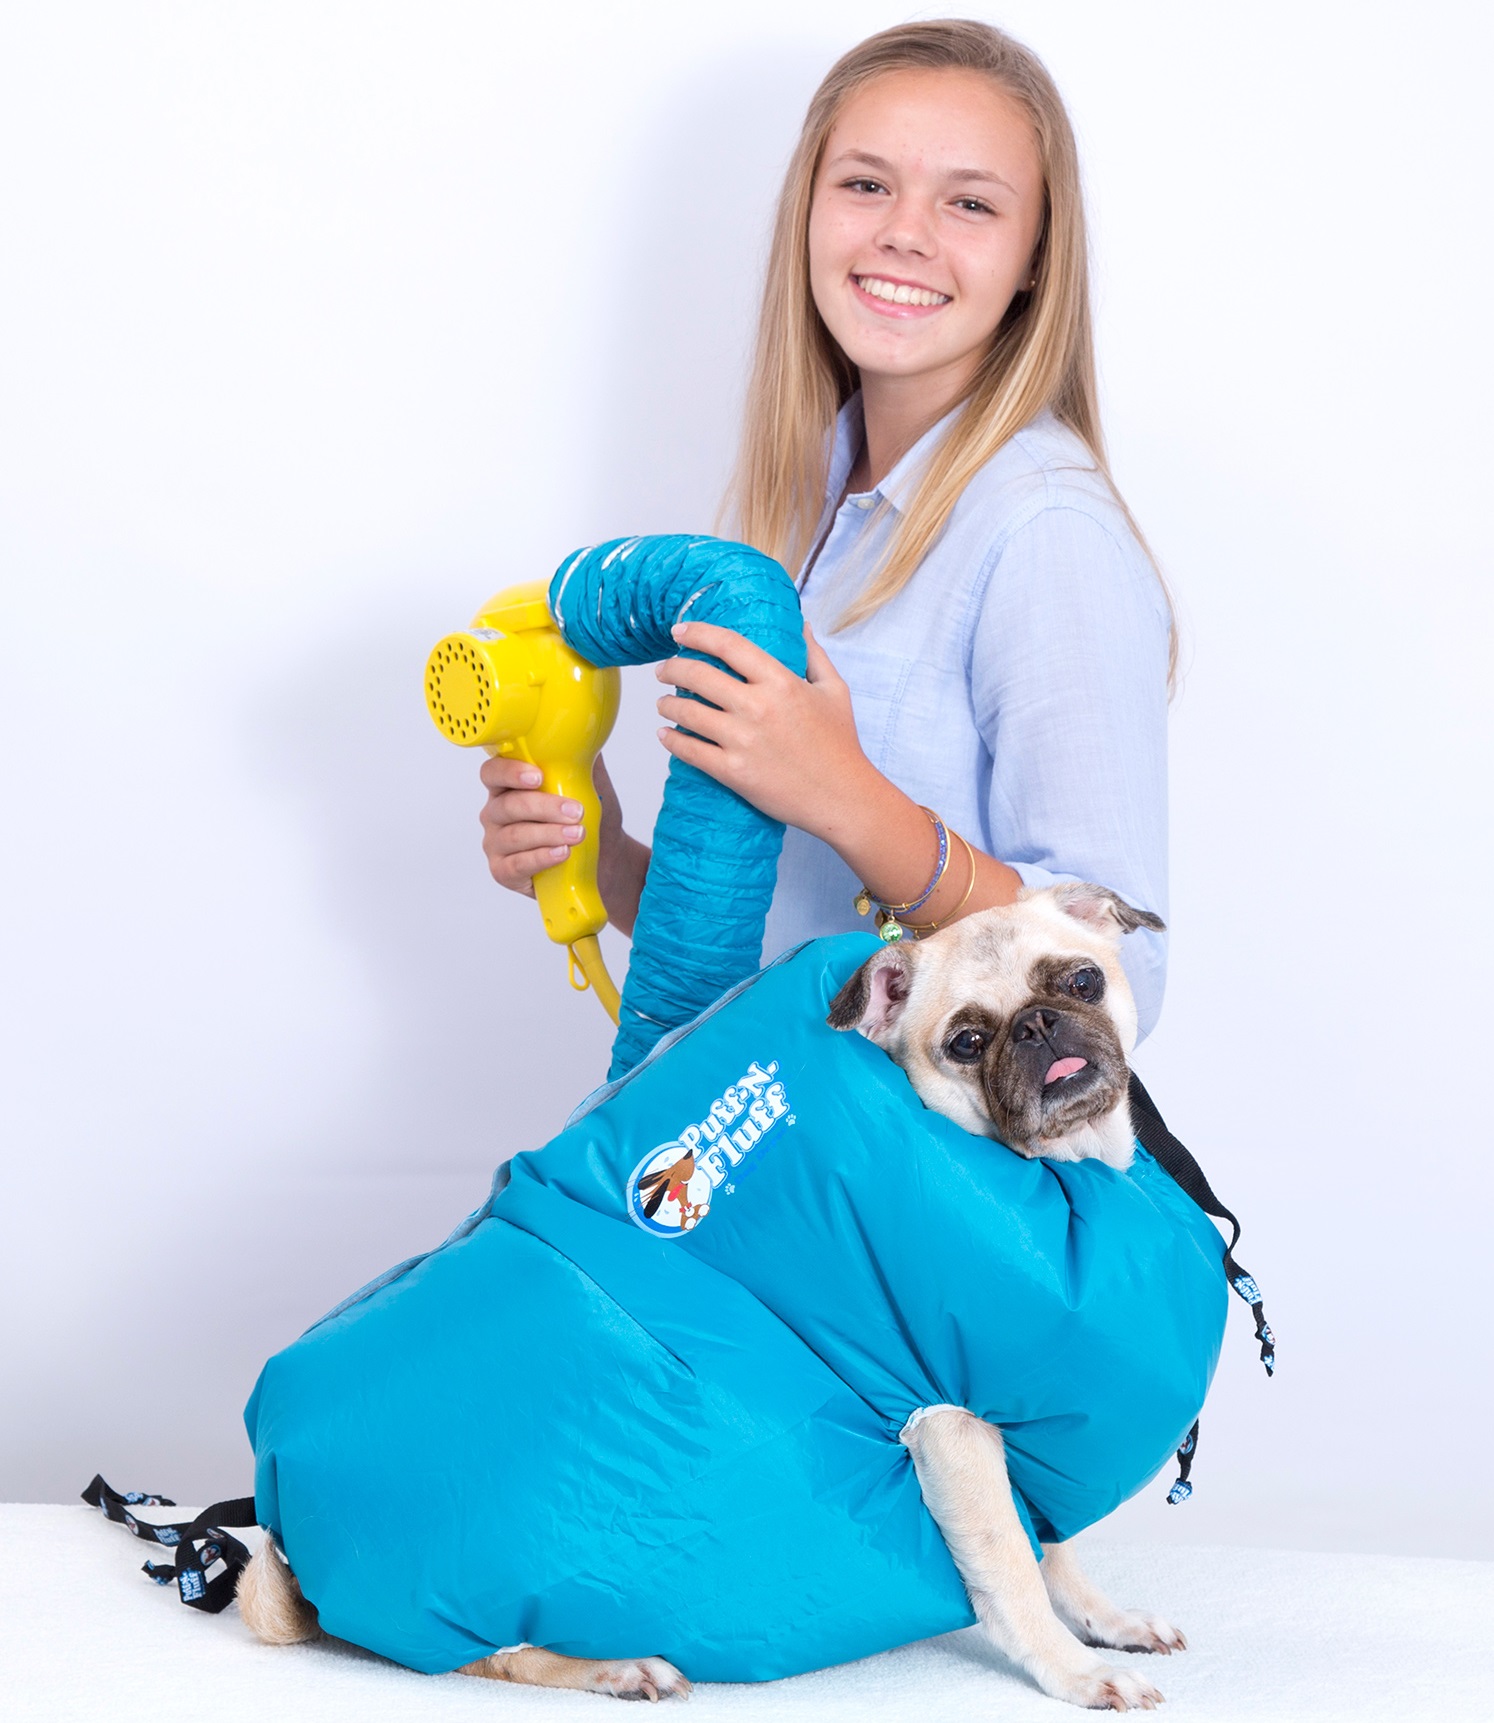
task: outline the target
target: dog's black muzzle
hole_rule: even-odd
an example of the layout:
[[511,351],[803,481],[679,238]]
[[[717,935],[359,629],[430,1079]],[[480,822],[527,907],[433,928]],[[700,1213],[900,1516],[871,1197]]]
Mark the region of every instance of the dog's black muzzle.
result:
[[1083,1068],[1056,1080],[1064,1085],[1077,1084],[1089,1073],[1094,1073],[1097,1059],[1104,1060],[1105,1050],[1096,1046],[1092,1029],[1070,1013],[1045,1004],[1022,1012],[1012,1022],[1009,1037],[1014,1056],[1025,1077],[1037,1088],[1052,1088],[1047,1076],[1054,1066],[1067,1059],[1078,1058],[1085,1060]]
[[[1012,1018],[1004,1045],[998,1044],[984,1071],[987,1102],[994,1122],[1009,1122],[1021,1140],[1061,1135],[1112,1107],[1125,1079],[1125,1063],[1107,1015],[1083,1006],[1071,1010],[1046,1003],[1029,1007]],[[1055,1067],[1078,1059],[1083,1065],[1048,1080]]]

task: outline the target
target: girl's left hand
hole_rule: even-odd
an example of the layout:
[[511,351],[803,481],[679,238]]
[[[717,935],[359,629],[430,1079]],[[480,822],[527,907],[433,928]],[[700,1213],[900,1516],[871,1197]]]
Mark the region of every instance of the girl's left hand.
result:
[[661,716],[695,733],[661,728],[658,736],[669,753],[699,768],[770,816],[831,841],[875,773],[857,738],[850,691],[805,623],[808,679],[801,679],[769,654],[734,631],[709,623],[685,622],[672,629],[678,645],[715,656],[743,679],[696,659],[671,658],[656,666],[657,679],[698,695],[709,705],[668,693],[656,702]]

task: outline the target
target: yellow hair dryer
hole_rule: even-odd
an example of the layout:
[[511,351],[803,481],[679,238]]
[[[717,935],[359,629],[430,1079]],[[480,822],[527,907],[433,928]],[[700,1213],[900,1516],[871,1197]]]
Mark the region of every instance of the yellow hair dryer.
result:
[[522,759],[541,769],[544,791],[564,796],[582,805],[585,836],[565,860],[535,875],[535,893],[549,938],[570,948],[572,985],[584,990],[590,984],[614,1022],[618,1021],[619,993],[604,964],[597,936],[607,919],[596,882],[601,810],[592,775],[594,760],[613,727],[620,699],[620,676],[616,668],[596,668],[574,652],[558,632],[547,605],[547,581],[533,581],[504,589],[481,607],[470,629],[445,636],[430,653],[425,672],[426,705],[438,729],[457,745],[484,747],[489,754]]

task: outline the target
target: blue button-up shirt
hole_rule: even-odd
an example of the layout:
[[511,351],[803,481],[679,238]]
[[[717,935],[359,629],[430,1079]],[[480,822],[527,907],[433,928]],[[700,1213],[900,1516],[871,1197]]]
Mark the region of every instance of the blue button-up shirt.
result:
[[[1167,606],[1157,575],[1082,441],[1046,413],[1005,445],[968,485],[941,536],[903,590],[871,618],[837,633],[835,623],[877,563],[931,453],[953,422],[953,414],[929,431],[871,493],[842,495],[863,436],[859,397],[852,397],[837,421],[819,553],[801,582],[804,612],[852,694],[859,738],[872,763],[904,792],[1017,872],[1029,887],[1083,879],[1106,885],[1136,906],[1167,914]],[[788,829],[764,942],[765,959],[806,938],[869,926],[852,907],[860,884],[831,848],[800,829]],[[1124,940],[1121,954],[1136,997],[1141,1036],[1157,1022],[1165,981],[1166,936],[1139,929]],[[956,844],[951,869],[964,868],[963,853]]]

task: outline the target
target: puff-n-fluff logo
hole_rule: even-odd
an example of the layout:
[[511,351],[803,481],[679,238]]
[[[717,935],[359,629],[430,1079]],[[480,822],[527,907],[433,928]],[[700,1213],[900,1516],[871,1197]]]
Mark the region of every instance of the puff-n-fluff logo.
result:
[[686,1125],[675,1139],[659,1145],[641,1160],[629,1180],[627,1194],[629,1215],[636,1225],[657,1236],[677,1238],[697,1227],[707,1214],[717,1190],[733,1191],[733,1174],[781,1119],[793,1123],[784,1084],[775,1080],[780,1066],[775,1059],[764,1064],[754,1061],[742,1077],[723,1091],[700,1121]]

